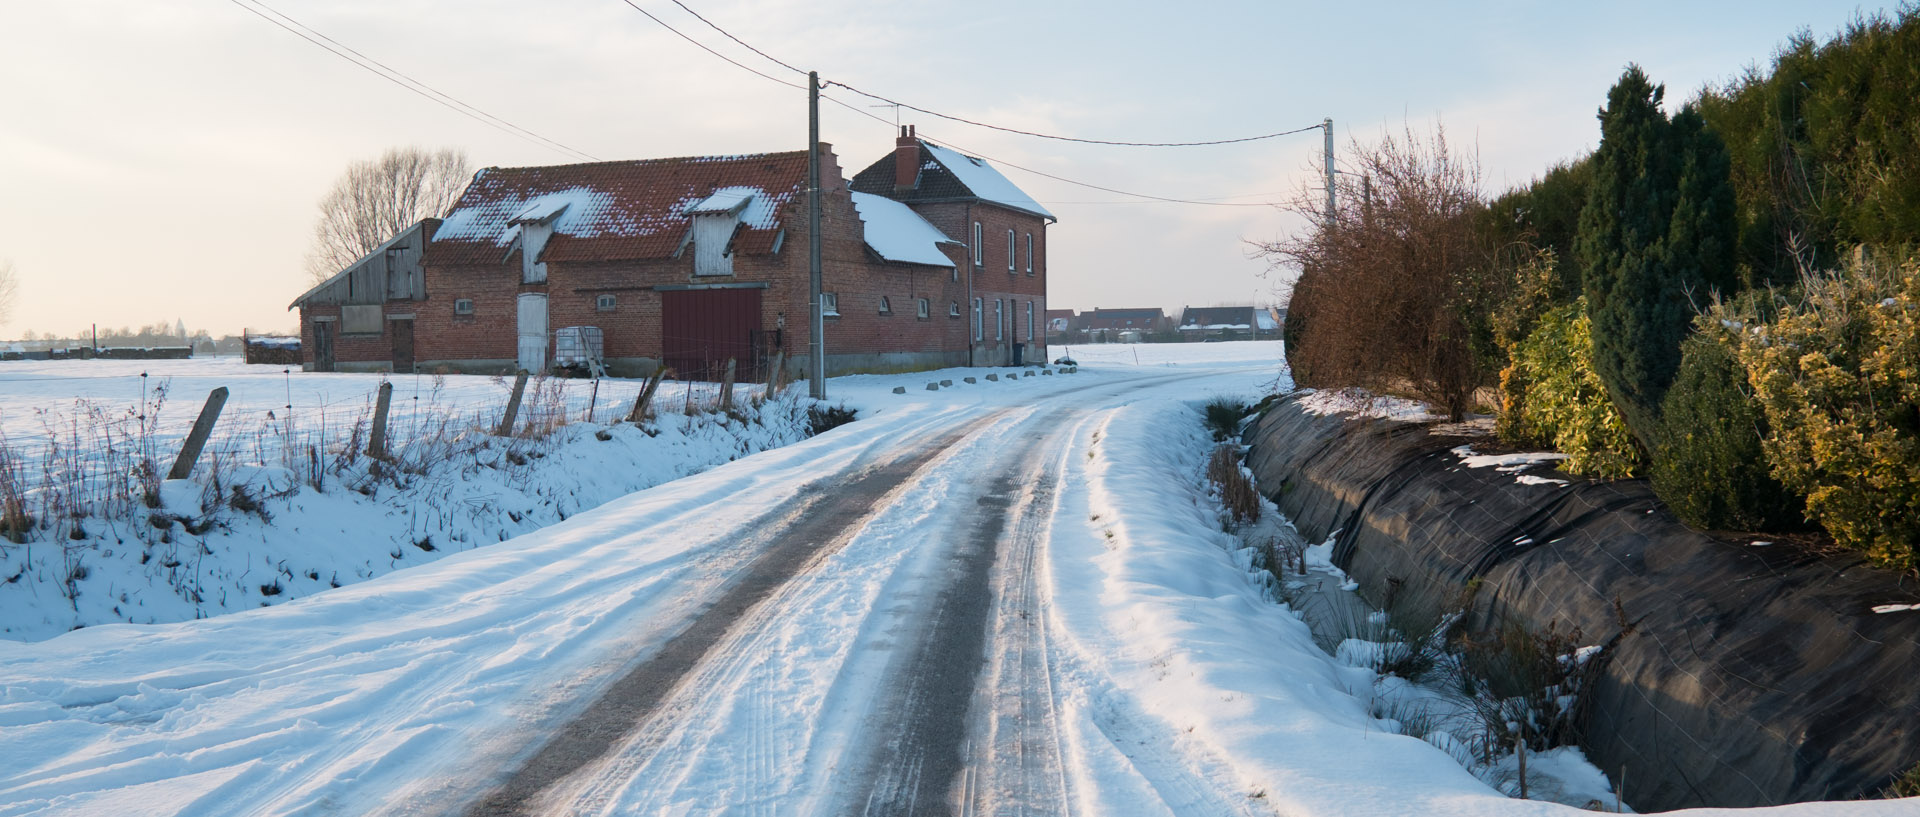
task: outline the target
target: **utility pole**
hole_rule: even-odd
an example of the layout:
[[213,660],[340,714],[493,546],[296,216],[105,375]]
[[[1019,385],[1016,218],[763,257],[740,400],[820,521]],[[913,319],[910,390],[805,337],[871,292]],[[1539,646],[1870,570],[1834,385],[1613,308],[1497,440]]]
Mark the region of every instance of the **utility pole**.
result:
[[1336,204],[1336,173],[1334,153],[1334,139],[1333,120],[1326,117],[1323,121],[1326,198],[1326,217],[1330,225],[1335,221],[1337,213]]
[[817,72],[809,72],[808,210],[809,214],[809,297],[810,301],[809,366],[810,396],[817,400],[826,400],[823,333],[821,239],[821,201],[819,157],[819,84]]

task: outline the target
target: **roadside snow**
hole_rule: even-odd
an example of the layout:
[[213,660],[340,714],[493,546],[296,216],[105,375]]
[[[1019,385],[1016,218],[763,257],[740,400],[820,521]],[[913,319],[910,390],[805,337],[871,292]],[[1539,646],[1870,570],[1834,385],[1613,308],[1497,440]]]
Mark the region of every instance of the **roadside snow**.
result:
[[1320,416],[1347,414],[1359,419],[1380,418],[1403,422],[1426,422],[1446,419],[1441,415],[1434,414],[1425,403],[1408,399],[1374,395],[1362,389],[1339,389],[1312,392],[1299,399],[1299,405],[1308,412]]

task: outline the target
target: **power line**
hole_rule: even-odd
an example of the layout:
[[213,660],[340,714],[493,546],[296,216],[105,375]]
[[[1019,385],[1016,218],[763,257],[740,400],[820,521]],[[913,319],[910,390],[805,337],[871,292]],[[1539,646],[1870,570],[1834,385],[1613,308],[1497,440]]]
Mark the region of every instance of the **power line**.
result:
[[[258,0],[250,0],[257,8],[237,0],[229,0],[235,5],[331,53],[400,87],[495,129],[574,156],[595,161],[597,157],[536,133],[461,101],[341,43]],[[262,13],[262,8],[281,19]]]
[[859,89],[842,82],[827,80],[824,85],[842,87],[856,94],[885,103],[939,118],[983,128],[1032,137],[1059,141],[1110,146],[1147,147],[1195,147],[1233,144],[1265,140],[1315,130],[1320,130],[1322,126],[1318,124],[1286,131],[1238,138],[1188,142],[1144,142],[1101,140],[1064,136],[1006,127],[942,113],[895,100]]
[[[1287,131],[1237,138],[1188,142],[1140,142],[1091,139],[1056,135],[1001,126],[943,113],[901,102],[860,89],[842,82],[827,80],[822,86],[839,86],[859,95],[887,104],[943,119],[989,129],[1038,138],[1079,143],[1113,146],[1148,147],[1192,147],[1226,145],[1264,140],[1320,129],[1319,124]],[[670,0],[677,6],[733,42],[778,65],[797,74],[804,75],[808,73],[748,43],[702,15],[680,0]],[[631,0],[625,0],[629,5],[639,9]],[[711,53],[720,54],[700,45]],[[648,16],[659,22],[658,17]]]
[[[1271,207],[1271,202],[1253,202],[1241,203],[1174,198],[1139,193],[1083,182],[1010,163],[922,134],[921,139],[973,156],[1034,175],[1086,188],[1150,201],[1205,206],[1246,207]],[[632,0],[621,0],[657,24],[708,53],[757,76],[790,88],[805,89],[805,85],[795,85],[745,65],[724,55],[675,28],[639,6]],[[886,119],[845,101],[823,95],[822,99],[865,117],[892,126]],[[791,70],[798,70],[745,43],[694,12],[701,20],[743,46]],[[822,85],[838,85],[856,93],[863,93],[845,84],[828,81]],[[1309,128],[1286,132],[1291,133],[1320,129],[1319,124]],[[672,1],[686,9],[679,0]]]
[[768,60],[798,74],[804,75],[808,72],[776,58],[733,35],[729,32],[706,18],[680,0],[672,0],[674,4],[732,41]]
[[[788,82],[755,69],[724,55],[703,43],[680,31],[638,5],[632,0],[622,0],[627,5],[674,34],[712,55],[735,66],[768,80],[791,88],[804,90],[806,86]],[[755,49],[756,53],[765,54]],[[781,65],[786,66],[782,61]]]

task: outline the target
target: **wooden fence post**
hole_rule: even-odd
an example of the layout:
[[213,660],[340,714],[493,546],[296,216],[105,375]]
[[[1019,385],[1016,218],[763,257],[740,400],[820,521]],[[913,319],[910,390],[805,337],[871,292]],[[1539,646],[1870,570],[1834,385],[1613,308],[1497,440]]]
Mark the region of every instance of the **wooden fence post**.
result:
[[371,458],[377,460],[385,460],[387,456],[386,451],[386,436],[388,416],[393,386],[391,382],[382,382],[379,387],[376,407],[366,454]]
[[769,399],[779,392],[784,384],[782,380],[784,372],[784,350],[775,352],[773,357],[771,367],[767,375],[766,388],[763,397]]
[[517,373],[511,396],[504,417],[495,432],[495,436],[507,437],[512,435],[513,429],[522,400],[529,373],[522,368]]
[[721,411],[731,411],[733,407],[733,393],[736,370],[736,359],[730,358],[727,362],[721,388],[718,403]]
[[218,387],[210,392],[208,399],[188,436],[169,473],[168,479],[188,479],[207,441],[228,397],[228,388]]
[[627,419],[631,423],[637,423],[645,419],[649,412],[654,395],[662,380],[670,371],[662,364],[651,374],[637,399]]

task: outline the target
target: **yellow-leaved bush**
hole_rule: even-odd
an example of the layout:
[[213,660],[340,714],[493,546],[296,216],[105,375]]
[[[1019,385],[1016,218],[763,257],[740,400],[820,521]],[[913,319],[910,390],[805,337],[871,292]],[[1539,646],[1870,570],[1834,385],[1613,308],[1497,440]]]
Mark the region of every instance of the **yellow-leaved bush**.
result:
[[1603,478],[1630,478],[1639,469],[1642,456],[1592,364],[1593,344],[1584,298],[1541,315],[1528,334],[1510,349],[1510,364],[1501,375],[1503,411],[1497,427],[1502,438],[1514,443],[1543,442],[1568,455],[1565,471]]
[[1914,568],[1916,542],[1920,542],[1920,258],[1894,262],[1858,252],[1852,264],[1838,272],[1808,278],[1796,298],[1776,298],[1777,313],[1766,323],[1742,323],[1741,316],[1725,315],[1727,322],[1741,327],[1737,354],[1771,429],[1763,445],[1772,473],[1787,489],[1806,496],[1808,512],[1842,545],[1858,549],[1883,566]]

